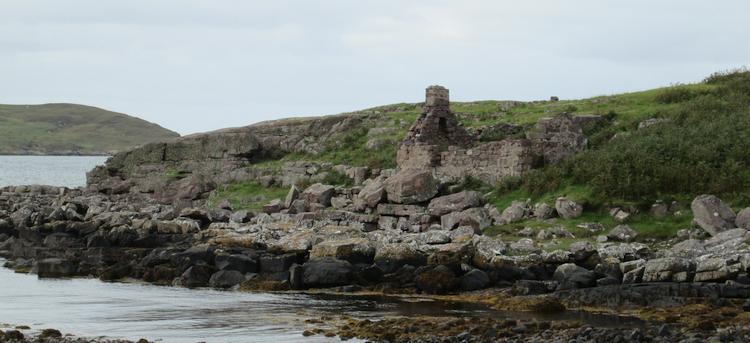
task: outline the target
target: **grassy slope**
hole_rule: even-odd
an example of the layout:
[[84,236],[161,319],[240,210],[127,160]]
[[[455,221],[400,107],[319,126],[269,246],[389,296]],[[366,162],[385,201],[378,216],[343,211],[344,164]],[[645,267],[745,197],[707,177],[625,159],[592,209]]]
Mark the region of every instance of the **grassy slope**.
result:
[[146,121],[125,115],[93,107],[71,104],[47,104],[43,105],[0,105],[0,154],[67,154],[71,153],[88,154],[106,154],[127,149],[150,142],[162,140],[178,136],[178,134]]
[[[700,83],[667,87],[645,91],[575,100],[529,102],[503,110],[504,101],[453,102],[452,107],[466,128],[503,123],[532,125],[541,118],[564,112],[602,115],[609,119],[607,125],[588,129],[590,150],[560,165],[546,167],[521,179],[508,181],[500,185],[484,185],[469,181],[465,187],[488,193],[490,201],[502,210],[515,200],[553,203],[558,196],[566,196],[585,204],[585,216],[575,220],[529,221],[493,228],[489,232],[511,235],[524,227],[541,228],[562,225],[580,237],[588,234],[576,226],[585,222],[599,222],[610,228],[616,225],[605,209],[609,206],[618,205],[639,208],[643,214],[637,215],[628,223],[646,238],[665,238],[690,225],[689,203],[696,194],[713,193],[721,196],[737,207],[750,205],[750,140],[746,137],[750,129],[750,72],[741,72],[715,75]],[[360,111],[385,116],[384,126],[392,127],[392,131],[368,137],[368,127],[345,133],[320,156],[294,154],[277,161],[263,162],[268,165],[279,165],[284,161],[301,159],[376,167],[393,167],[397,145],[419,114],[418,104],[396,104]],[[677,201],[682,205],[681,214],[658,220],[647,215],[648,208],[656,200]],[[390,147],[376,151],[365,150],[365,142],[372,138],[391,139],[394,143]],[[642,130],[638,130],[638,123],[650,118],[662,118],[670,121]]]

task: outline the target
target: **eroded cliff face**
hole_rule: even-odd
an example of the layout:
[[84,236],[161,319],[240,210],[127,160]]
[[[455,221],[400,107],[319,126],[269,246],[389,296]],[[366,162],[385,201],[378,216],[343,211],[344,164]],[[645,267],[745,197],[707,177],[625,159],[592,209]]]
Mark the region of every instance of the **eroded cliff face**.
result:
[[92,170],[87,176],[87,183],[90,190],[105,193],[152,193],[159,201],[167,203],[177,200],[194,200],[203,197],[218,184],[255,178],[255,170],[246,167],[256,162],[268,159],[276,159],[290,153],[316,155],[323,151],[330,138],[364,125],[373,125],[378,120],[372,116],[351,114],[318,118],[282,120],[194,135],[170,141],[149,144],[139,148],[117,154],[108,160],[106,165]]

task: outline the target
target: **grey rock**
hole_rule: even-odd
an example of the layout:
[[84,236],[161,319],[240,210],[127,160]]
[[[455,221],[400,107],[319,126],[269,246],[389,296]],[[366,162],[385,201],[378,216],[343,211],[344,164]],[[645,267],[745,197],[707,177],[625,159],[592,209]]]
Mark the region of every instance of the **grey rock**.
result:
[[292,207],[292,203],[299,198],[300,193],[298,188],[294,185],[292,185],[285,198],[284,205],[284,207],[288,209]]
[[626,242],[630,242],[636,239],[639,234],[629,226],[622,224],[617,226],[610,231],[607,236],[608,239],[614,241]]
[[715,235],[718,233],[735,227],[735,222],[736,216],[732,209],[716,196],[710,195],[700,195],[693,200],[691,207],[694,217],[694,222],[711,235]]
[[737,227],[742,228],[746,230],[750,230],[750,207],[744,209],[739,212],[736,218],[735,223]]
[[331,240],[327,240],[314,245],[310,253],[310,260],[318,259],[333,258],[338,260],[347,261],[354,264],[359,263],[364,263],[368,264],[372,263],[376,250],[374,246],[365,238],[349,238],[351,239]]
[[483,271],[478,269],[473,269],[461,277],[461,289],[465,291],[472,291],[486,288],[490,283],[490,279],[488,275]]
[[381,179],[377,178],[370,181],[361,189],[357,196],[355,203],[356,206],[360,208],[367,207],[374,208],[383,200],[385,193],[385,185]]
[[555,204],[555,208],[559,216],[564,219],[573,219],[579,217],[582,213],[583,209],[582,205],[563,197],[561,197],[556,200]]
[[401,204],[411,204],[423,202],[432,198],[438,193],[439,183],[433,176],[432,171],[428,170],[410,169],[399,171],[397,174],[389,178],[385,183],[388,201]]
[[255,215],[251,212],[244,210],[239,210],[241,211],[234,212],[230,217],[230,221],[236,223],[240,223],[240,224],[249,222],[254,216]]
[[551,218],[555,215],[554,214],[555,209],[551,206],[549,204],[543,203],[538,203],[534,205],[533,212],[533,216],[537,218],[538,219],[542,219],[542,220]]
[[235,270],[221,270],[211,275],[208,283],[209,287],[216,288],[222,288],[224,289],[233,287],[245,281],[245,277],[243,273]]
[[502,213],[502,219],[507,223],[512,223],[520,221],[526,216],[527,212],[526,203],[518,201],[513,201],[511,205],[505,209]]
[[645,263],[643,277],[643,282],[666,282],[670,281],[677,282],[682,282],[689,281],[689,274],[694,268],[688,259],[671,257],[669,258],[661,258],[649,260]]
[[470,226],[477,230],[481,230],[491,226],[492,224],[492,220],[487,209],[482,207],[468,209],[461,212],[459,224],[462,226]]
[[218,269],[223,270],[232,270],[240,272],[241,274],[250,273],[254,273],[258,271],[258,262],[254,259],[246,255],[238,254],[220,254],[215,257],[215,264]]
[[325,185],[320,183],[316,183],[307,188],[300,196],[300,198],[306,200],[310,204],[318,204],[322,205],[326,207],[330,206],[330,201],[336,188],[330,185]]
[[485,204],[486,200],[484,198],[479,192],[471,191],[464,191],[435,198],[429,202],[428,213],[434,216],[441,216],[453,212],[459,212],[472,207],[479,207]]
[[396,270],[405,265],[420,266],[426,264],[426,256],[411,245],[406,243],[390,243],[378,247],[375,254],[374,263],[387,274],[395,272]]
[[594,272],[571,263],[567,263],[558,266],[553,275],[554,280],[559,283],[558,289],[562,290],[592,287],[596,285],[596,276]]
[[320,260],[312,260],[307,262],[302,266],[303,270],[303,274],[302,281],[305,286],[310,287],[330,287],[346,285],[351,282],[353,271],[353,267],[349,262],[333,259],[324,259]]

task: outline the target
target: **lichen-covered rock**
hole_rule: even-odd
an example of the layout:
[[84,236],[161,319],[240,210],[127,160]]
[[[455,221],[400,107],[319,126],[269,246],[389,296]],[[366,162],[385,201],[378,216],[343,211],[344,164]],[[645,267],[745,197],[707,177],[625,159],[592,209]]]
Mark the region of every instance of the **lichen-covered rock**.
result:
[[548,219],[553,217],[555,209],[553,207],[546,203],[539,203],[535,204],[532,212],[534,217],[538,219]]
[[484,197],[479,192],[473,191],[464,191],[435,198],[429,202],[428,213],[434,216],[441,216],[449,213],[462,211],[469,208],[482,206],[485,202]]
[[502,213],[501,218],[507,223],[512,223],[520,221],[527,215],[526,203],[518,201],[513,201],[510,206],[505,209]]
[[690,272],[694,271],[694,267],[689,259],[671,257],[669,258],[661,258],[649,260],[644,264],[643,282],[666,282],[670,281],[675,282],[684,282],[689,281]]
[[392,243],[377,247],[374,259],[374,263],[383,270],[384,273],[390,273],[394,272],[401,267],[405,265],[420,266],[426,264],[426,256],[412,245],[405,243]]
[[636,239],[639,234],[634,230],[630,226],[622,224],[617,226],[611,230],[607,236],[607,238],[614,241],[626,242],[630,242]]
[[573,201],[563,197],[561,197],[556,200],[555,204],[555,208],[559,216],[564,219],[573,219],[581,216],[583,210],[583,206]]
[[438,192],[439,184],[430,170],[409,169],[400,171],[386,181],[386,189],[388,200],[400,204],[412,204],[426,201],[434,197]]
[[461,212],[459,222],[460,226],[469,226],[477,230],[482,230],[492,225],[492,220],[487,209],[483,207],[479,207],[475,208],[470,208]]
[[736,216],[733,210],[720,199],[712,195],[700,195],[693,200],[691,207],[694,217],[694,222],[711,235],[715,235],[718,233],[735,227],[735,222]]
[[385,193],[385,185],[382,180],[379,178],[371,180],[362,188],[358,194],[356,199],[355,204],[358,208],[362,208],[367,207],[374,208],[383,200]]
[[309,256],[311,260],[317,259],[332,258],[353,263],[364,263],[368,264],[372,263],[376,250],[374,246],[365,238],[350,238],[352,239],[332,240],[326,240],[313,246]]
[[320,183],[316,183],[307,188],[300,196],[300,198],[306,200],[310,204],[319,204],[327,207],[330,206],[330,201],[334,193],[335,187],[329,185],[325,185]]

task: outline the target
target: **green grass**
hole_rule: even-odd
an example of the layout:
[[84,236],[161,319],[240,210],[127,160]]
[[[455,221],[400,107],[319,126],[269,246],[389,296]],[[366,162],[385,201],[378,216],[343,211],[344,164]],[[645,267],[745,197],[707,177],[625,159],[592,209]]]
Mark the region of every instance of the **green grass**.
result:
[[260,209],[269,202],[274,199],[284,199],[288,191],[288,188],[274,187],[264,187],[258,183],[253,181],[227,184],[220,187],[212,193],[208,200],[208,207],[216,207],[221,201],[228,200],[232,205],[235,210],[249,210],[256,211]]
[[155,124],[133,117],[93,107],[71,104],[46,104],[44,105],[0,105],[0,154],[108,154],[129,149],[147,143],[178,137],[177,133],[165,129]]

